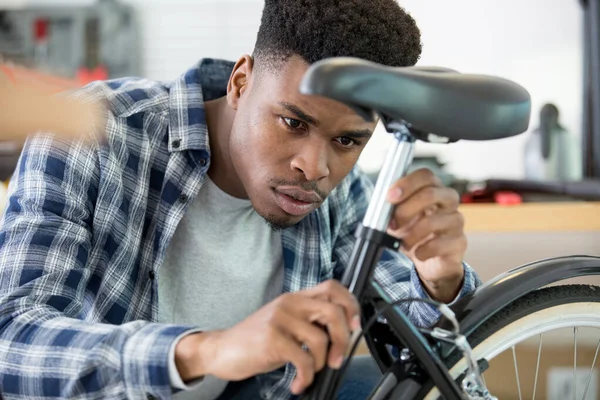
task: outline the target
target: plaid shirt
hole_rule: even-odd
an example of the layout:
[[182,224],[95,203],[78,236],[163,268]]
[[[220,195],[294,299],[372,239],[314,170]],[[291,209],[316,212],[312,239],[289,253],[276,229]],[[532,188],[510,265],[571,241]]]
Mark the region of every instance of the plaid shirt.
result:
[[[87,147],[78,143],[64,144],[42,134],[27,142],[10,185],[10,196],[0,231],[0,385],[4,399],[75,397],[81,399],[116,398],[170,398],[173,392],[168,378],[168,349],[179,335],[195,327],[158,324],[157,273],[176,227],[204,181],[211,162],[203,101],[223,96],[234,63],[205,59],[170,85],[141,79],[125,79],[94,83],[81,92],[107,99],[111,111],[107,130],[108,140],[99,146]],[[283,231],[284,292],[292,292],[308,288],[328,279],[340,278],[349,260],[355,226],[361,221],[372,187],[356,168],[331,194],[325,203],[295,226]],[[385,251],[375,275],[393,299],[426,296],[410,261],[400,253]],[[291,397],[288,389],[295,372],[292,365],[263,376],[265,399],[283,399]],[[412,320],[419,325],[431,324],[438,316],[430,307],[415,303],[405,308]],[[472,291],[480,281],[468,266],[462,294]]]

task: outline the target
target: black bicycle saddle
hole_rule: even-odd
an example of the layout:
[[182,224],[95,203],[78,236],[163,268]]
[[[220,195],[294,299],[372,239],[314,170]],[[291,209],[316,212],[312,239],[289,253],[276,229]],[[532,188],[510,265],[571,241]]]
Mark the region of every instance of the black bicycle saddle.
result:
[[389,67],[356,58],[337,57],[323,60],[311,65],[302,80],[300,90],[302,94],[318,95],[342,102],[353,108],[365,119],[370,120],[374,111],[396,121],[406,121],[415,129],[447,138],[451,141],[463,140],[493,140],[517,135],[527,130],[530,118],[531,102],[529,93],[521,86],[511,81],[498,77],[459,73],[449,69],[434,67]]

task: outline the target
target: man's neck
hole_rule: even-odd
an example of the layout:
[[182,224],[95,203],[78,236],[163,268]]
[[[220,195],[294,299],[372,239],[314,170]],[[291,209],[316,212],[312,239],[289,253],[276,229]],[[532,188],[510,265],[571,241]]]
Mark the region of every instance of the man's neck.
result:
[[205,102],[205,109],[210,142],[211,158],[211,164],[208,174],[212,181],[223,191],[235,197],[242,198],[247,198],[247,195],[231,161],[231,156],[229,150],[229,139],[235,115],[235,111],[227,103],[226,96],[218,99]]

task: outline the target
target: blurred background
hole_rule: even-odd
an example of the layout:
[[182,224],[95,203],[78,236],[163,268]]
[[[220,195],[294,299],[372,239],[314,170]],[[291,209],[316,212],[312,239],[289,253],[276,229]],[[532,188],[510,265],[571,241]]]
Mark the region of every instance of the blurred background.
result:
[[[524,135],[491,142],[460,142],[448,145],[417,143],[414,168],[425,166],[434,170],[444,181],[461,192],[469,245],[466,259],[485,281],[513,267],[539,259],[574,254],[600,255],[600,126],[593,127],[587,110],[600,106],[588,101],[584,93],[594,87],[600,94],[599,80],[591,83],[589,76],[600,71],[600,44],[589,49],[590,3],[600,10],[597,0],[399,0],[400,4],[414,17],[422,32],[423,52],[419,65],[448,67],[463,72],[497,75],[518,82],[530,92],[533,106],[530,128]],[[26,79],[46,80],[51,90],[83,85],[93,80],[136,75],[163,81],[173,80],[202,57],[233,59],[252,52],[264,0],[0,0],[0,53],[6,73]],[[556,355],[544,366],[549,369],[540,383],[544,391],[538,398],[564,399],[572,375],[560,373],[560,366],[572,364],[571,356],[557,356],[561,351],[560,340],[550,353]],[[380,127],[360,159],[360,164],[375,180],[391,137]],[[9,179],[19,154],[20,143],[0,143],[0,181]],[[502,399],[519,398],[514,385],[508,385],[500,378],[492,391]],[[498,359],[498,371],[512,370],[512,359]],[[594,356],[595,343],[579,350],[582,358]],[[599,387],[595,376],[587,399],[597,399]],[[535,357],[530,349],[524,349],[522,362],[533,363]]]
[[[0,0],[0,12],[4,9],[0,25],[0,54],[27,62],[57,74],[74,77],[86,63],[105,65],[109,77],[137,75],[159,80],[172,80],[203,56],[235,60],[241,55],[252,51],[262,9],[263,0],[122,0],[118,2],[83,0]],[[580,146],[582,130],[583,68],[583,14],[580,2],[576,0],[458,0],[449,1],[427,0],[401,0],[401,5],[414,16],[422,32],[423,54],[419,64],[450,67],[459,71],[498,75],[515,81],[530,90],[533,101],[532,130],[539,124],[539,109],[546,103],[554,103],[560,112],[560,122],[573,138],[574,146]],[[436,157],[438,162],[444,164],[444,171],[462,179],[481,180],[492,178],[525,178],[525,146],[529,135],[521,135],[514,138],[493,142],[461,142],[446,146],[418,143],[417,156]],[[383,133],[375,136],[361,159],[361,165],[369,172],[377,171],[390,138]],[[98,34],[94,36],[93,27],[85,22],[85,6],[98,9]],[[99,55],[94,55],[91,46],[98,46]],[[580,169],[581,159],[572,163]]]

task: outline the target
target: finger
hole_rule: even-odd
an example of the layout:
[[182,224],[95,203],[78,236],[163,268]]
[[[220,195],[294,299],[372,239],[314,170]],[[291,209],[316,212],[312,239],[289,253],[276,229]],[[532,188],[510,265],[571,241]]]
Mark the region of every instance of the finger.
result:
[[301,344],[292,338],[286,335],[281,335],[275,344],[281,357],[287,362],[293,364],[297,372],[296,376],[291,385],[291,390],[293,394],[301,394],[313,381],[315,372],[313,360],[309,354],[302,350]]
[[403,247],[410,251],[418,244],[421,244],[425,238],[433,234],[436,236],[446,233],[459,233],[463,231],[464,227],[464,218],[462,214],[458,212],[455,212],[451,214],[436,214],[420,219],[407,233],[402,239],[403,243]]
[[348,325],[354,330],[360,329],[360,306],[355,296],[344,286],[336,280],[329,280],[311,288],[298,293],[304,296],[321,299],[338,305],[344,310],[347,320]]
[[326,326],[331,341],[330,344],[327,362],[331,369],[339,369],[342,364],[350,343],[351,332],[346,317],[342,308],[336,304],[326,303],[322,311],[324,317],[318,321],[320,323]]
[[467,240],[464,234],[444,235],[435,238],[418,247],[414,254],[419,260],[424,261],[434,257],[446,257],[454,255],[461,255],[456,257],[458,263],[466,250],[467,246]]
[[402,201],[400,205],[396,206],[394,212],[392,220],[394,224],[390,224],[391,229],[402,229],[415,219],[425,214],[427,210],[436,211],[447,212],[456,210],[459,204],[459,195],[455,190],[445,187],[429,186],[421,189],[416,193]]
[[[298,342],[307,346],[313,361],[313,367],[315,371],[320,371],[325,365],[327,359],[329,346],[329,337],[324,330],[305,320],[297,318],[283,310],[277,317],[277,327],[283,332],[294,338]],[[336,365],[332,367],[338,369]]]
[[393,183],[388,192],[387,200],[393,204],[398,204],[403,200],[410,197],[424,187],[432,186],[436,186],[440,187],[443,186],[441,181],[431,170],[424,168],[416,171],[404,177]]
[[350,330],[345,312],[343,308],[337,304],[323,300],[307,297],[293,298],[289,297],[290,301],[286,302],[284,306],[286,311],[297,317],[322,326],[326,328],[330,341],[330,346],[327,361],[328,365],[333,368],[338,368],[349,345],[350,339]]

